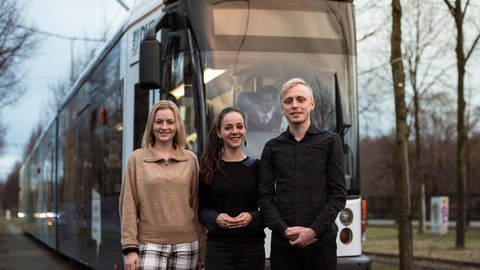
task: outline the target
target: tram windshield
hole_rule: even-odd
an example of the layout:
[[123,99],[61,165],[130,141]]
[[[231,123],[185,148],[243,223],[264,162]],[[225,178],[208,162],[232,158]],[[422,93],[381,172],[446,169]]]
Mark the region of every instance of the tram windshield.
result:
[[[217,76],[206,83],[207,105],[214,116],[226,106],[236,106],[248,115],[247,127],[249,131],[247,149],[250,155],[259,157],[266,139],[273,137],[287,128],[286,119],[282,118],[275,125],[271,124],[268,128],[255,125],[255,117],[260,117],[263,111],[281,114],[280,102],[278,95],[284,82],[291,78],[300,77],[308,82],[312,87],[316,104],[315,110],[312,114],[312,122],[320,129],[334,131],[336,127],[335,94],[334,78],[335,74],[334,70],[323,69],[321,63],[329,62],[325,66],[331,67],[335,65],[342,70],[344,61],[341,56],[300,54],[296,53],[288,54],[245,52],[237,59],[238,65],[230,64],[235,62],[236,54],[227,52],[212,52],[206,56],[216,63],[205,70],[205,77],[211,76],[206,73],[210,73]],[[276,89],[276,94],[269,96],[274,102],[264,102],[264,95],[262,91],[267,87]]]
[[[205,33],[196,37],[202,52],[209,124],[218,112],[227,106],[236,106],[248,114],[247,126],[248,130],[246,153],[259,159],[264,143],[269,139],[276,136],[287,128],[286,118],[276,119],[277,123],[258,127],[256,118],[261,117],[262,113],[281,114],[280,103],[278,95],[283,84],[291,78],[298,77],[303,79],[312,86],[316,103],[316,107],[312,115],[312,122],[320,129],[334,131],[336,127],[335,88],[335,75],[338,79],[344,121],[350,125],[355,124],[355,75],[353,37],[353,29],[350,6],[344,3],[324,1],[313,1],[283,4],[288,2],[278,1],[275,10],[263,8],[261,4],[251,4],[247,8],[247,3],[238,1],[228,2],[203,8],[203,11],[192,16],[193,20],[202,18],[203,24],[192,24],[204,26],[195,33]],[[277,94],[268,96],[263,92],[265,88],[275,89]],[[285,23],[284,16],[292,18]],[[347,138],[345,143],[355,143]]]

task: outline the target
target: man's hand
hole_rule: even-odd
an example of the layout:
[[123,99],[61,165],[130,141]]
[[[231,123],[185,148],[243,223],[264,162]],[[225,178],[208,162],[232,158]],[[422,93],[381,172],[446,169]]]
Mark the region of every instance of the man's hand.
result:
[[286,229],[284,234],[289,240],[289,242],[292,246],[305,247],[317,241],[316,236],[316,234],[311,228],[296,226],[294,227],[290,227]]

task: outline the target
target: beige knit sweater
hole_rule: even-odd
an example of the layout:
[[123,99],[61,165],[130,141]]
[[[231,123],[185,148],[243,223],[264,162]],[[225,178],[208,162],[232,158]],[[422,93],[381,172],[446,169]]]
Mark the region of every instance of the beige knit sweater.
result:
[[146,242],[160,244],[174,244],[191,242],[199,240],[200,248],[200,259],[203,260],[205,252],[205,243],[206,233],[199,221],[197,212],[198,202],[198,181],[199,167],[197,158],[194,153],[188,150],[177,148],[167,160],[155,155],[154,149],[150,146],[136,150],[130,155],[120,196],[120,203],[119,207],[121,223],[121,240],[122,248],[138,248],[139,242]]

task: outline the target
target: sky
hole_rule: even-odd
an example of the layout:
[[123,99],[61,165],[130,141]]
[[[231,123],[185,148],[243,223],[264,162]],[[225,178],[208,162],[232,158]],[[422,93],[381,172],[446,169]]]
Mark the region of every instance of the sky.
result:
[[[25,94],[19,98],[16,104],[0,109],[0,115],[3,124],[7,126],[6,142],[7,146],[0,152],[0,181],[5,181],[12,169],[16,161],[20,161],[25,146],[33,130],[41,121],[46,122],[47,106],[51,103],[52,95],[51,86],[68,77],[70,73],[71,53],[75,58],[84,55],[87,47],[94,46],[102,47],[102,43],[87,44],[83,41],[76,41],[72,44],[70,40],[55,37],[40,35],[40,45],[30,58],[22,64],[21,68],[24,72],[24,83],[27,90]],[[23,13],[27,27],[33,26],[38,30],[60,36],[96,39],[100,38],[107,28],[107,36],[114,34],[119,28],[122,21],[126,19],[128,11],[116,0],[21,0],[25,9]],[[133,4],[134,0],[122,0],[128,7]]]

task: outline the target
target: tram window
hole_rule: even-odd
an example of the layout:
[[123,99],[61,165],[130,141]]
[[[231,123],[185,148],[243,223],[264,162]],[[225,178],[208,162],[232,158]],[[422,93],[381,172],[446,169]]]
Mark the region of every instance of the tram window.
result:
[[175,99],[180,111],[180,115],[184,123],[187,139],[187,143],[186,148],[198,154],[197,137],[197,123],[195,99],[197,95],[192,82],[194,81],[192,69],[189,59],[189,52],[183,52],[172,56],[169,62],[170,78],[170,82],[167,88],[170,89],[168,95],[171,99]]

